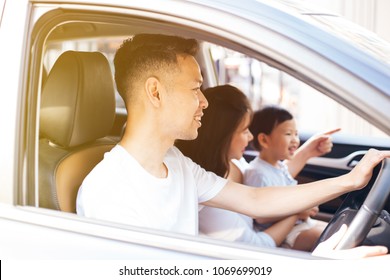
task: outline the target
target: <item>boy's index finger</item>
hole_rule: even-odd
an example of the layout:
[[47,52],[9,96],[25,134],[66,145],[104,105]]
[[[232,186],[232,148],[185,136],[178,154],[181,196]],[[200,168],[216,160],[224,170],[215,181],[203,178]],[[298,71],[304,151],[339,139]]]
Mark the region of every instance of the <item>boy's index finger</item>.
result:
[[331,135],[335,133],[340,131],[342,129],[340,128],[336,128],[338,129],[334,129],[324,133],[322,134],[326,135]]

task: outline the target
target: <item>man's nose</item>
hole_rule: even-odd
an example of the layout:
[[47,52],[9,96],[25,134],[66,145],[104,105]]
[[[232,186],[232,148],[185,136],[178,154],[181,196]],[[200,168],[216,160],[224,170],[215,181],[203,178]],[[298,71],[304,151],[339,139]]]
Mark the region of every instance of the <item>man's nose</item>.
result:
[[204,109],[206,109],[207,108],[209,104],[205,96],[201,90],[200,91],[199,98],[200,106]]

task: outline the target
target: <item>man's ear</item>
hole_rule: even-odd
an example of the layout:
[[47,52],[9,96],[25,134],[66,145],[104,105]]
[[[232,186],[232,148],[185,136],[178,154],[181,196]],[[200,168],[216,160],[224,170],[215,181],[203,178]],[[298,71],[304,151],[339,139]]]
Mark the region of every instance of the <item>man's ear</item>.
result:
[[161,85],[159,80],[155,77],[150,77],[146,80],[145,85],[145,91],[147,96],[149,100],[154,106],[159,107],[161,102],[161,98],[160,93]]
[[260,133],[257,135],[257,139],[259,144],[261,148],[268,148],[269,141],[268,140],[268,136],[264,133]]

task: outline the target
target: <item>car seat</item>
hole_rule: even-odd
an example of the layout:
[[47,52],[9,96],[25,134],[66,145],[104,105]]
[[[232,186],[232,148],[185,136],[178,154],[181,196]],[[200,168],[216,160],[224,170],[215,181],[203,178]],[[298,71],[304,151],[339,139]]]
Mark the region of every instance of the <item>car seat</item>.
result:
[[103,54],[96,52],[67,51],[60,56],[49,73],[42,92],[40,112],[39,168],[39,207],[48,208],[75,213],[77,192],[84,178],[103,157],[105,152],[109,151],[116,143],[107,137],[113,125],[115,117],[115,94],[112,74],[107,60]]

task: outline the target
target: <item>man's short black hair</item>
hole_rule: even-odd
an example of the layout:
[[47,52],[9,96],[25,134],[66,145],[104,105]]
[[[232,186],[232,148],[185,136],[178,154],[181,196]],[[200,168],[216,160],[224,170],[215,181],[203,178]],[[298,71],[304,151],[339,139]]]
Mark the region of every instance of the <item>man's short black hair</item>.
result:
[[117,90],[124,100],[126,104],[131,95],[131,91],[135,83],[146,76],[151,76],[166,72],[170,70],[175,70],[177,65],[177,55],[188,55],[195,56],[199,47],[198,42],[194,39],[188,39],[177,36],[164,35],[160,34],[138,34],[126,40],[125,40],[117,51],[114,59],[115,71],[115,81],[117,86]]

